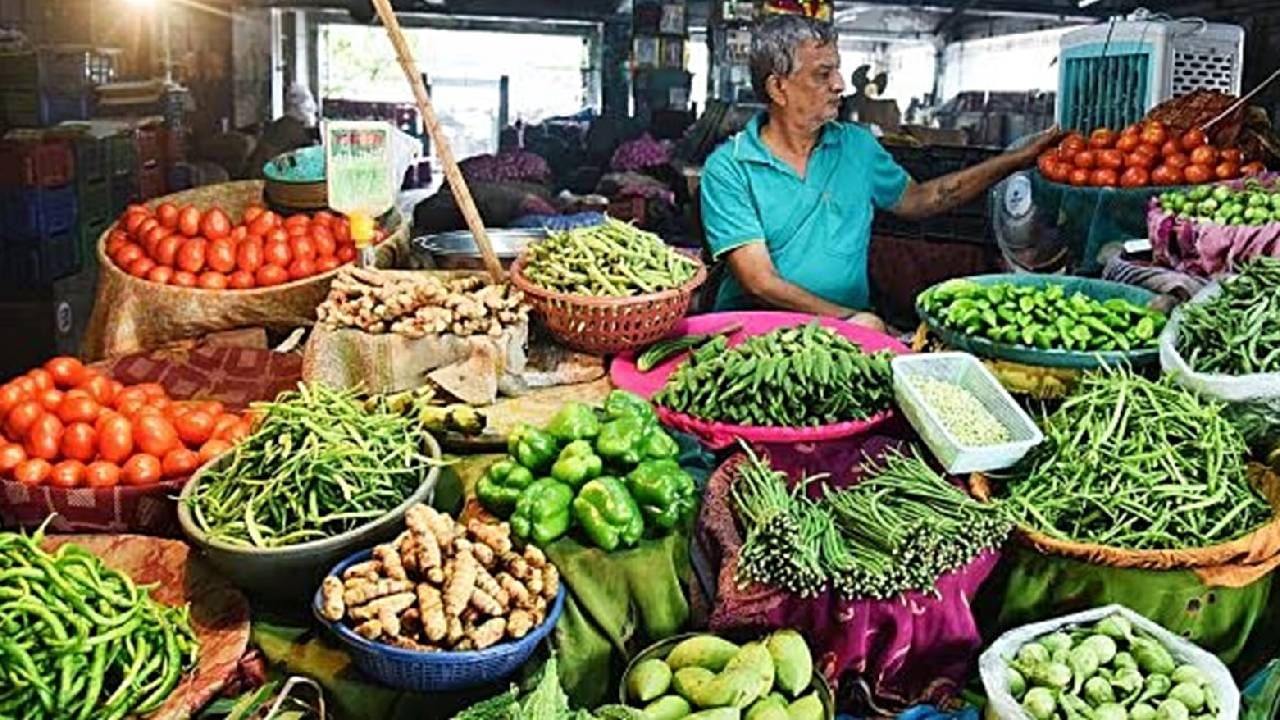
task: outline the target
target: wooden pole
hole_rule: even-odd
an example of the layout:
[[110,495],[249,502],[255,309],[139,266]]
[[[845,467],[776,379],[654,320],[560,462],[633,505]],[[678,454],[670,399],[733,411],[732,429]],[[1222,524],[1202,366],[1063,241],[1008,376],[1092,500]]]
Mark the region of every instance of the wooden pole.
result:
[[386,30],[397,55],[400,64],[410,84],[427,130],[440,158],[445,175],[457,203],[481,253],[483,261],[494,283],[503,281],[503,270],[494,252],[480,215],[435,114],[426,89],[389,0],[371,0]]

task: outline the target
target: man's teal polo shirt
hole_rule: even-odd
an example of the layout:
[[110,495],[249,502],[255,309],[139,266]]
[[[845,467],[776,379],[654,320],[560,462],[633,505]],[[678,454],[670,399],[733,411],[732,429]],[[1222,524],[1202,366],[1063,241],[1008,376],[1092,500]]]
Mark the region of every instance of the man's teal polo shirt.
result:
[[[868,255],[874,209],[890,209],[900,201],[910,178],[869,131],[853,124],[828,122],[810,156],[804,179],[771,153],[760,137],[763,113],[718,148],[706,162],[701,181],[702,215],[706,238],[714,258],[719,259],[732,249],[763,240],[781,277],[831,302],[862,311],[869,308]],[[730,272],[720,287],[716,302],[717,310],[749,308],[754,303]]]

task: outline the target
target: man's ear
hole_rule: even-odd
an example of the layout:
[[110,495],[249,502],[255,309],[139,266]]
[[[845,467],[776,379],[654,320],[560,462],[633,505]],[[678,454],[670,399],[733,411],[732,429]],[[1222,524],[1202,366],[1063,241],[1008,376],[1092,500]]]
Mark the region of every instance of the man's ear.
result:
[[785,107],[786,103],[785,95],[782,85],[782,79],[777,75],[771,75],[766,78],[765,84],[767,93],[771,102],[780,106]]

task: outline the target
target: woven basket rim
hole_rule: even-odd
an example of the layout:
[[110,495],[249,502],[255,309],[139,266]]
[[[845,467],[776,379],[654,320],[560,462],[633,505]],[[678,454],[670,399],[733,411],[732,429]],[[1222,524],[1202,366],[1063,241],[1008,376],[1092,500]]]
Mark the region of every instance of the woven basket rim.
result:
[[567,293],[547,289],[535,284],[522,274],[527,255],[527,251],[519,255],[508,271],[511,283],[524,293],[540,299],[587,307],[606,308],[663,302],[680,298],[689,295],[706,281],[708,273],[705,264],[698,257],[691,257],[697,266],[694,276],[679,287],[656,292],[624,297],[601,297]]

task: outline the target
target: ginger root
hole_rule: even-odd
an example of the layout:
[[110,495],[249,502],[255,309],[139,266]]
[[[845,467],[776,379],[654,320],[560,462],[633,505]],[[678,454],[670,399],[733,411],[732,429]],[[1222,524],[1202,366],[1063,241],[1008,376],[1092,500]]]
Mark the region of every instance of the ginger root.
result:
[[322,583],[322,601],[321,612],[324,617],[331,621],[340,621],[346,613],[346,605],[344,601],[343,582],[334,576],[327,576]]

